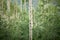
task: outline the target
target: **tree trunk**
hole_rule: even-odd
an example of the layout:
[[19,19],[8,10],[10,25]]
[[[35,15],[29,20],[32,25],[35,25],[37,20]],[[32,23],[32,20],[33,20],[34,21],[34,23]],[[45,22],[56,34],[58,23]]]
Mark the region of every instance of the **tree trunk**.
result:
[[21,13],[22,11],[22,0],[20,0],[21,2]]
[[10,12],[10,0],[7,0],[7,11]]
[[17,0],[14,0],[14,5],[15,3],[14,8],[15,18],[17,18]]
[[29,0],[29,40],[32,40],[32,31],[33,23],[33,19],[32,8],[32,0]]
[[3,16],[3,0],[0,0],[0,16]]
[[26,13],[26,0],[24,0],[24,10]]

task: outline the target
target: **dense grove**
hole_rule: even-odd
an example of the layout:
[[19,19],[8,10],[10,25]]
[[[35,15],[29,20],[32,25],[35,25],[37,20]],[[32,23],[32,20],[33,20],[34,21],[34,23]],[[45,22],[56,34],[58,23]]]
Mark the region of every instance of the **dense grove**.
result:
[[[60,2],[59,4],[60,1],[58,0],[46,0],[48,1],[39,0],[37,8],[34,8],[34,6],[32,11],[33,15],[33,33],[32,37],[33,35],[33,40],[60,40],[60,13],[59,10],[60,12],[59,6],[60,8]],[[6,1],[4,1],[4,5],[3,14],[0,13],[0,40],[29,40],[29,15],[28,10],[24,11],[24,8],[22,12],[21,13],[20,6],[19,8],[17,4],[16,8],[17,6],[17,18],[16,15],[13,10],[14,10],[14,5],[11,1],[11,6],[10,10],[12,11],[8,12],[7,11]],[[56,4],[55,5],[55,3],[56,3]]]

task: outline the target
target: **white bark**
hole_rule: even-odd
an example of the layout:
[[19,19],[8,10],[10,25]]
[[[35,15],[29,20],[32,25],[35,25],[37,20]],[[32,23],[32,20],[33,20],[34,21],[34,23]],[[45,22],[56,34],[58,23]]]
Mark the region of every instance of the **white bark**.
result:
[[32,8],[32,0],[29,0],[29,40],[32,40],[32,31],[33,23],[33,19]]

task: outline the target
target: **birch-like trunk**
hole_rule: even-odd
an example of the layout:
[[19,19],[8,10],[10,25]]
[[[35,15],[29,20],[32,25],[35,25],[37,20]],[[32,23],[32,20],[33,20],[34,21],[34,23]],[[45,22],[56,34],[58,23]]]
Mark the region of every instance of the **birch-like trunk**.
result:
[[0,0],[0,16],[3,16],[3,0]]
[[33,23],[33,19],[32,8],[32,0],[29,0],[29,40],[32,40],[32,31]]
[[15,18],[17,18],[17,0],[14,0],[14,5],[15,3],[14,8]]
[[7,0],[7,11],[10,12],[10,0]]
[[24,0],[24,10],[26,13],[26,0]]
[[[8,13],[7,19],[8,23],[7,24],[11,23],[9,22],[10,18],[10,17],[9,13],[10,15],[10,1],[12,0],[7,0],[7,15]],[[5,27],[8,28],[9,28],[9,26]]]
[[21,21],[22,13],[22,0],[20,0],[20,12],[21,10],[19,17]]
[[3,0],[0,0],[0,11],[2,11],[3,7]]
[[21,4],[21,13],[22,11],[22,0],[20,0]]

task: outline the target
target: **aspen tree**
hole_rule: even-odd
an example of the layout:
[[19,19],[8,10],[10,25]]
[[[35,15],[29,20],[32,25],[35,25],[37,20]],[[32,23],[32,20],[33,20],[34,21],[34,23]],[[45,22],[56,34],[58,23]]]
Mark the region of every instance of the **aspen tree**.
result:
[[10,13],[10,4],[11,0],[7,0],[7,12]]
[[33,23],[33,19],[32,8],[32,0],[29,0],[29,40],[32,40],[32,31]]
[[26,11],[26,0],[24,0],[24,11]]
[[15,3],[14,8],[15,18],[17,18],[17,0],[14,0],[14,5]]
[[22,11],[22,0],[20,0],[21,4],[21,13]]
[[[10,14],[10,4],[11,0],[7,0],[7,13]],[[8,17],[10,18],[9,15]]]
[[19,17],[21,21],[22,11],[22,0],[20,0],[20,10],[21,12]]
[[7,0],[7,11],[10,12],[10,0]]
[[3,0],[0,0],[0,16],[4,15],[3,14]]
[[0,12],[4,11],[3,10],[3,0],[2,1],[0,0]]
[[[11,23],[9,22],[10,18],[10,17],[9,13],[10,15],[10,1],[12,0],[6,0],[7,2],[7,15],[8,13],[7,18],[7,22],[8,20],[7,24]],[[9,28],[9,26],[5,27],[8,28]]]

